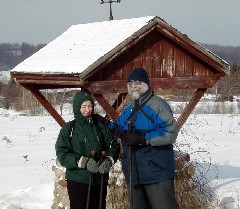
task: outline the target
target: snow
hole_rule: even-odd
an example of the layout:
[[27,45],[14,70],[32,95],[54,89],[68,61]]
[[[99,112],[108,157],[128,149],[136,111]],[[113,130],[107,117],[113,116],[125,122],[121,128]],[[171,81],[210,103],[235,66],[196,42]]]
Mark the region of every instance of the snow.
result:
[[[52,170],[56,158],[54,146],[60,127],[51,116],[22,116],[13,111],[0,109],[0,165],[1,169],[0,174],[0,209],[42,209],[51,208],[53,201],[53,192],[54,174]],[[240,118],[238,114],[234,115],[199,114],[197,115],[192,115],[182,129],[177,141],[176,147],[191,154],[191,160],[198,160],[205,169],[204,171],[209,180],[209,184],[216,193],[221,206],[215,207],[221,209],[225,208],[232,209],[236,209],[240,207],[239,203],[240,189],[240,163],[239,156],[240,144],[239,140],[240,132]],[[67,121],[71,116],[64,116]]]
[[181,147],[181,150],[185,150],[190,153],[192,161],[197,160],[201,165],[200,172],[207,178],[212,189],[216,192],[220,206],[217,208],[224,209],[236,209],[240,207],[239,203],[240,187],[240,171],[239,152],[240,144],[239,140],[240,132],[240,121],[239,114],[231,115],[203,114],[205,115],[199,115],[191,116],[181,131],[181,134],[178,138],[177,146]]
[[12,71],[20,72],[43,73],[80,73],[82,72],[116,47],[143,27],[148,24],[148,21],[152,20],[155,16],[147,16],[149,17],[136,18],[119,20],[107,21],[84,24],[73,25],[66,31],[32,56],[25,60],[13,69]]
[[9,82],[10,78],[10,71],[0,71],[0,82],[4,84],[7,84]]

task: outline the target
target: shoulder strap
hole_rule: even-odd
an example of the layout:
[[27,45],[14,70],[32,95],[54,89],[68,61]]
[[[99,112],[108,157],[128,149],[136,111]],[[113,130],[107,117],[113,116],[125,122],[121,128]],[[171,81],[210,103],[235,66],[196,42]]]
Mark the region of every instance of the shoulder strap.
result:
[[70,122],[70,133],[69,131],[70,141],[72,138],[75,127],[75,119],[71,121]]
[[141,108],[140,110],[143,115],[150,121],[153,123],[154,123],[154,121],[152,117],[151,117]]
[[142,114],[149,120],[153,123],[154,121],[142,108],[150,99],[152,96],[148,98],[145,102],[140,105],[136,102],[135,101],[133,109],[130,115],[127,120],[128,121],[132,122],[130,123],[135,123],[136,117],[137,112],[140,111],[141,111]]

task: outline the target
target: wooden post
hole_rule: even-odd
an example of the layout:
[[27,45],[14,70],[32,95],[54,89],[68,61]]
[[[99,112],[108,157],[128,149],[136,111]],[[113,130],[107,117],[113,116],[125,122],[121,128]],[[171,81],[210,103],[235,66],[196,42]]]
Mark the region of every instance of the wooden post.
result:
[[188,104],[187,105],[184,109],[182,113],[178,119],[177,121],[179,129],[180,130],[186,121],[197,104],[204,94],[206,92],[207,88],[199,88],[195,93]]
[[62,126],[66,123],[65,122],[63,119],[53,107],[40,92],[34,85],[30,85],[22,84],[24,88],[29,89],[27,90],[31,91],[32,95],[34,95],[36,98],[50,114],[56,121],[60,126]]

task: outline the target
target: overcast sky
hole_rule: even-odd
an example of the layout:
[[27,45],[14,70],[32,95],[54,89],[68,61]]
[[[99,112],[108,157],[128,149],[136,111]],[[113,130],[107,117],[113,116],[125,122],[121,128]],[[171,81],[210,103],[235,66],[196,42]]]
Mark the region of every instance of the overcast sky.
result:
[[[202,43],[237,46],[240,46],[240,0],[122,0],[121,3],[113,3],[112,7],[114,19],[122,19],[147,16],[158,16],[163,19],[181,32],[188,35],[194,41]],[[72,25],[76,24],[103,21],[109,21],[109,4],[100,4],[101,0],[8,0],[0,0],[0,43],[20,43],[25,42],[35,44],[44,43],[48,43],[60,35]]]

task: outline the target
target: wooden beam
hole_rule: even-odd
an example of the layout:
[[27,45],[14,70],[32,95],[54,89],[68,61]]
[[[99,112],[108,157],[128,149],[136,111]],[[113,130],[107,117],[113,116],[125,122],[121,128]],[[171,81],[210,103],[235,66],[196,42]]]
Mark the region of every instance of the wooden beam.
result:
[[[207,88],[211,88],[219,79],[220,78],[216,76],[212,76],[210,77],[184,77],[162,78],[150,78],[150,85],[152,90],[157,90],[157,89],[162,87],[167,88],[173,88],[173,87],[181,89],[190,89]],[[93,94],[103,94],[107,92],[112,93],[126,93],[127,91],[127,85],[126,80],[113,80],[111,81],[94,81],[84,84]]]
[[166,87],[173,87],[183,89],[190,89],[207,88],[211,88],[219,79],[219,77],[211,76],[213,77],[182,77],[164,78],[154,78],[150,79],[150,84],[152,89],[155,90],[159,88]]
[[65,122],[63,119],[53,107],[46,99],[37,88],[33,85],[24,85],[26,84],[22,85],[22,86],[30,91],[43,106],[50,114],[56,121],[60,126],[62,126],[66,123]]
[[36,89],[40,90],[51,89],[70,89],[74,88],[75,89],[77,88],[80,89],[84,87],[80,85],[63,85],[59,84],[61,85],[57,84],[56,85],[46,84],[35,84],[37,83],[33,84],[27,83],[18,82],[20,85],[25,86],[34,85]]
[[113,80],[109,81],[92,81],[84,84],[84,86],[92,92],[92,94],[96,94],[113,93],[126,93],[127,91],[127,85],[126,80]]
[[[34,85],[38,90],[51,89],[69,89],[76,88],[74,89],[78,88],[78,89],[83,87],[80,85],[62,85],[54,84],[56,85],[46,84],[34,84]],[[25,83],[18,83],[21,85],[27,84]]]
[[50,80],[61,81],[79,81],[80,83],[80,75],[78,74],[44,74],[23,73],[11,72],[11,76],[17,80],[21,80],[38,81]]
[[[23,85],[25,84],[29,85],[31,84],[35,85],[37,89],[44,89],[67,88],[80,88],[84,87],[88,89],[94,94],[117,93],[127,93],[127,89],[126,80],[116,80],[94,81],[83,81],[77,76],[72,75],[72,76],[67,75],[66,77],[57,75],[47,76],[43,76],[29,75],[25,76],[21,75],[14,75],[17,80],[19,84]],[[183,89],[187,89],[192,88],[196,89],[201,88],[211,88],[219,79],[219,78],[223,76],[222,73],[214,76],[208,76],[196,77],[198,76],[190,77],[178,77],[156,78],[150,78],[151,89],[155,90],[162,87],[173,87]]]
[[21,79],[17,79],[18,83],[23,84],[34,84],[41,85],[56,86],[56,85],[58,86],[62,86],[62,88],[67,88],[67,86],[80,85],[80,81],[78,80],[79,81],[63,80],[43,80],[45,79],[39,80],[35,80]]
[[110,118],[114,120],[118,118],[119,116],[119,115],[116,109],[113,108],[109,103],[103,96],[104,95],[96,94],[92,94],[93,98],[97,101],[106,112],[109,117],[110,115]]
[[204,88],[201,88],[197,90],[194,94],[190,101],[186,106],[180,116],[177,121],[179,129],[180,130],[192,112],[195,107],[206,91],[208,89]]
[[76,85],[78,86],[82,84],[83,82],[80,77],[79,74],[39,74],[24,73],[11,72],[11,77],[16,79],[18,83],[23,84],[36,84],[38,85],[49,86],[49,89],[55,88],[55,86],[61,86],[61,88],[66,88],[70,85],[71,86]]

